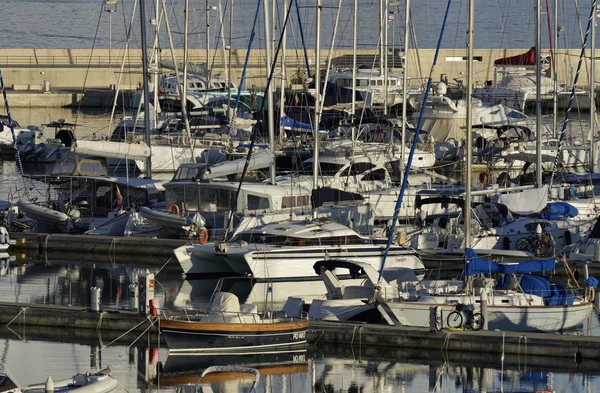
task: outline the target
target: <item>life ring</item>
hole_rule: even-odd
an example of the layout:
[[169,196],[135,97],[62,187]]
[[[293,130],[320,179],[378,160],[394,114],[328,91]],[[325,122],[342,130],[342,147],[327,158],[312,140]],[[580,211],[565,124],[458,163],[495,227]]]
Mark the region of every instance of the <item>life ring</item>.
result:
[[586,289],[586,298],[587,298],[589,302],[593,302],[595,297],[595,290],[593,287],[589,287],[589,285]]
[[177,204],[172,204],[168,206],[167,211],[171,213],[173,213],[177,215],[180,213],[180,210]]
[[201,229],[199,232],[199,236],[198,241],[199,239],[199,244],[204,245],[208,241],[209,237],[208,231],[205,229]]

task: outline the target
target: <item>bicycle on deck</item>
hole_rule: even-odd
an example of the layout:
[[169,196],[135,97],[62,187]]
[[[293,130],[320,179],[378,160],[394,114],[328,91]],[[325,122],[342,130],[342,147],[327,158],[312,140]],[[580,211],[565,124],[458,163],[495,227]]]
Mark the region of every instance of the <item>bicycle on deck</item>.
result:
[[447,318],[447,325],[451,328],[459,328],[470,329],[476,331],[481,330],[484,324],[484,318],[482,314],[478,312],[474,312],[474,306],[472,305],[458,303],[455,307],[455,310],[450,313]]

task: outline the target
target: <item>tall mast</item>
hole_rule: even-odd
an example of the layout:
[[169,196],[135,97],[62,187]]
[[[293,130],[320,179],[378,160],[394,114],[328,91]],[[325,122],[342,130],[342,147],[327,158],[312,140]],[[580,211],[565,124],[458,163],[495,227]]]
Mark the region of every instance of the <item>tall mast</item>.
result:
[[404,52],[403,75],[403,102],[402,113],[401,154],[401,166],[400,164],[402,179],[404,176],[405,148],[406,126],[407,111],[408,85],[407,67],[408,63],[409,34],[410,14],[410,0],[406,0],[405,22],[404,41]]
[[[230,124],[232,124],[233,114],[234,116],[233,110],[231,107],[231,72],[232,48],[233,14],[234,0],[229,0],[229,29],[228,48],[229,46],[228,53],[228,60],[229,66],[227,74],[228,103],[228,117]],[[241,86],[238,87],[241,89]]]
[[[182,119],[186,130],[186,136],[190,138],[189,142],[192,147],[190,124],[189,126],[189,119],[187,111],[187,83],[188,61],[188,50],[189,16],[189,0],[185,0],[184,11],[184,47],[183,70],[182,81],[180,93]],[[179,82],[178,75],[176,75],[176,80],[178,84]],[[192,161],[193,159],[193,153],[192,155]]]
[[[144,105],[144,117],[145,137],[147,145],[151,150],[150,111],[148,74],[147,41],[145,25],[146,23],[145,6],[145,0],[140,0],[140,14],[142,55],[142,66]],[[152,172],[151,153],[146,160],[146,177],[151,179]]]
[[[382,40],[383,60],[384,82],[383,80],[384,88],[384,115],[388,114],[388,55],[388,24],[389,4],[389,0],[383,0],[384,4],[383,13],[383,35]],[[393,133],[390,134],[393,135]]]
[[467,81],[466,102],[467,106],[466,111],[467,122],[466,139],[466,154],[465,177],[465,193],[463,214],[464,220],[465,248],[471,248],[471,183],[472,175],[471,171],[472,165],[472,116],[473,70],[474,12],[474,0],[469,0],[469,17],[467,35]]
[[[284,118],[285,112],[285,87],[287,83],[285,61],[286,63],[286,49],[287,45],[286,32],[287,26],[282,27],[284,30],[281,35],[282,39],[281,48],[282,46],[281,55],[281,74],[280,97],[279,101],[280,109],[280,119]],[[288,15],[288,5],[286,0],[283,0],[283,15]],[[280,127],[280,138],[282,138],[284,134],[282,127]]]
[[[272,84],[270,82],[266,92],[266,96],[268,107],[268,117],[267,122],[268,126],[269,144],[270,151],[275,155],[274,119],[273,92]],[[265,0],[263,7],[264,30],[265,40],[265,44],[264,46],[265,50],[266,70],[268,76],[272,65],[269,18],[268,0]],[[273,160],[270,166],[270,180],[271,184],[275,184],[275,161]]]
[[[321,36],[321,22],[322,0],[316,0],[316,36],[314,77],[316,90],[315,99],[315,115],[313,127],[314,129],[314,141],[313,164],[313,189],[316,189],[318,185],[319,165],[319,147],[320,143],[319,132],[319,126],[321,114],[321,93],[320,58],[321,42],[320,44]],[[312,212],[315,216],[316,219],[316,212]]]
[[557,116],[558,110],[558,99],[557,95],[558,89],[557,59],[558,41],[558,0],[554,0],[554,22],[553,37],[554,43],[553,48],[553,58],[552,62],[553,68],[553,86],[554,91],[553,98],[553,128],[552,133],[555,139],[559,137],[558,128],[558,120]]
[[596,10],[593,10],[594,14],[594,20],[591,25],[591,46],[590,55],[591,59],[590,66],[590,107],[590,127],[589,136],[590,142],[589,167],[591,173],[595,173],[596,163],[595,134],[596,107],[595,106],[595,57],[596,35],[596,22],[595,20]]
[[542,187],[542,171],[541,148],[542,139],[541,136],[542,132],[541,117],[541,37],[541,0],[536,0],[536,48],[535,52],[536,56],[536,187]]
[[356,104],[356,85],[357,63],[357,40],[358,18],[358,0],[354,0],[354,18],[353,41],[353,55],[352,78],[352,92],[351,115],[351,119],[352,141],[356,140],[356,128],[355,124]]

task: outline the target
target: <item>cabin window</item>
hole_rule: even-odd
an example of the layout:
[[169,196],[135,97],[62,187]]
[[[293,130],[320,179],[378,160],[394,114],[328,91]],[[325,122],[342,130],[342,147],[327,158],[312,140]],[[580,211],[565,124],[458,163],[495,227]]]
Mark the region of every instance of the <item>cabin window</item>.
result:
[[370,80],[370,86],[376,86],[377,84],[378,83],[374,80]]
[[309,197],[307,196],[297,196],[299,197],[291,196],[284,196],[286,197],[282,197],[282,208],[289,208],[301,206],[308,206],[309,202]]
[[388,80],[388,85],[392,86],[396,86],[397,84],[397,80],[393,79],[389,79],[391,80]]
[[364,79],[357,79],[356,82],[356,86],[362,87],[369,86],[369,81]]
[[267,198],[262,197],[254,195],[248,195],[248,199],[247,208],[250,210],[269,209],[269,199]]
[[383,81],[381,80],[377,80],[377,86],[383,86]]
[[349,175],[352,176],[359,175],[368,170],[373,168],[374,166],[373,164],[369,163],[355,163],[350,167],[350,171]]
[[381,168],[376,170],[375,170],[365,175],[361,180],[362,181],[382,181],[386,179],[386,173],[385,169]]

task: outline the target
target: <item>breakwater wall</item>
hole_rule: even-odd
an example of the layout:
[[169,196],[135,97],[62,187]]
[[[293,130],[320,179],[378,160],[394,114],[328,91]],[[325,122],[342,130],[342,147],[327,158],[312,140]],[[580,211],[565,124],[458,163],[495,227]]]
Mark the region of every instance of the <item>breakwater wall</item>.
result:
[[[6,86],[12,90],[10,94],[22,96],[11,100],[15,106],[65,106],[81,102],[86,106],[96,106],[105,103],[103,99],[88,99],[87,103],[82,100],[86,93],[91,97],[110,96],[110,93],[99,94],[97,90],[112,91],[119,84],[126,90],[134,90],[141,87],[141,50],[105,49],[0,49],[0,62]],[[494,61],[499,58],[525,53],[529,49],[474,49],[474,77],[476,86],[483,86],[485,81],[494,81]],[[233,80],[240,80],[246,55],[246,49],[233,49],[229,51],[211,50],[209,54],[209,63],[214,75],[225,75],[230,72]],[[441,74],[447,75],[449,80],[466,78],[466,49],[442,49],[433,78],[438,81]],[[408,50],[407,71],[413,85],[421,85],[426,82],[435,53],[434,49]],[[246,88],[262,89],[266,82],[265,56],[263,50],[256,49],[251,51],[248,63]],[[286,85],[298,84],[306,73],[306,64],[303,50],[286,50]],[[558,50],[556,63],[560,83],[569,83],[577,66],[579,50]],[[334,67],[352,67],[352,50],[335,50],[332,57]],[[377,52],[373,50],[359,50],[359,65],[379,67]],[[404,55],[395,49],[389,54],[388,67],[393,71],[401,71]],[[207,57],[205,49],[191,49],[189,53],[189,62],[198,64],[205,63]],[[589,61],[588,57],[579,82],[581,88],[589,87]],[[171,61],[171,50],[163,49],[160,55],[161,61]],[[321,57],[321,67],[326,68],[329,51],[323,50]],[[314,50],[309,50],[307,54],[311,68],[315,63]],[[183,51],[179,49],[174,51],[175,58],[180,62],[183,57]],[[281,80],[282,75],[281,69],[276,69],[276,79]],[[53,105],[46,105],[45,102],[54,101]],[[55,94],[62,94],[60,100]]]

